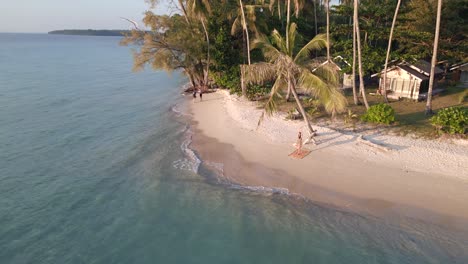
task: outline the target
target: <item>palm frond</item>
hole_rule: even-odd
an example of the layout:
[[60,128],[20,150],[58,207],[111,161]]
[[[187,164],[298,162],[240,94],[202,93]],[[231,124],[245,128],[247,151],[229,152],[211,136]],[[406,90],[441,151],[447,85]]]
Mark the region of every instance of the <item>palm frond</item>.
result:
[[263,54],[268,60],[270,62],[274,62],[281,53],[270,41],[267,36],[262,35],[258,37],[252,42],[252,48],[257,48],[262,50]]
[[303,47],[296,55],[294,59],[296,63],[300,64],[304,61],[308,60],[310,56],[310,52],[313,50],[319,50],[327,46],[326,35],[324,34],[320,34],[316,36]]
[[292,57],[293,55],[293,50],[294,50],[297,33],[297,25],[296,23],[292,23],[290,26],[288,34],[289,38],[289,49],[287,54]]
[[256,63],[249,65],[245,65],[243,66],[245,70],[245,80],[247,84],[263,84],[268,81],[274,80],[276,78],[277,74],[275,66],[273,64],[264,62],[259,62],[261,63]]
[[272,41],[273,44],[277,46],[282,53],[288,54],[288,52],[285,39],[283,38],[279,32],[275,29],[272,33],[271,35]]
[[330,113],[335,112],[341,112],[345,110],[347,103],[346,99],[340,91],[334,86],[329,84],[323,79],[318,76],[313,74],[307,69],[302,69],[298,83],[300,87],[306,90],[311,92],[320,102],[324,106],[326,111]]
[[335,87],[334,87],[330,89],[330,99],[332,99],[324,103],[324,107],[327,112],[332,114],[337,113],[341,113],[345,111],[347,105],[347,101],[343,94]]
[[231,28],[231,35],[235,35],[238,32],[243,28],[241,20],[241,19],[238,15],[234,21]]
[[312,71],[314,74],[319,76],[332,86],[338,86],[340,81],[337,66],[333,62],[329,62],[322,65]]
[[284,79],[279,76],[277,76],[275,83],[274,83],[270,92],[270,96],[264,107],[266,112],[269,116],[273,114],[273,113],[277,111],[277,101],[283,97],[279,94],[279,89],[280,91],[283,86],[284,88]]

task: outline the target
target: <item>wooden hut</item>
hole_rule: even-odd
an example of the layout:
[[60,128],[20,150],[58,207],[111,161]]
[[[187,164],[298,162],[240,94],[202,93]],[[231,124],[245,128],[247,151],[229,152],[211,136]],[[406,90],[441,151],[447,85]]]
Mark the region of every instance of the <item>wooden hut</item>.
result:
[[450,69],[450,70],[452,73],[452,80],[459,82],[462,87],[464,87],[468,88],[468,63],[460,63],[462,64],[457,64],[452,66]]
[[[405,62],[401,62],[392,66],[387,69],[387,75],[385,87],[388,97],[392,99],[408,98],[414,100],[419,100],[423,99],[427,96],[431,64],[421,60],[413,64]],[[436,67],[435,70],[435,80],[438,80],[442,76],[443,72],[441,69]],[[379,86],[383,89],[383,70],[380,74]],[[437,92],[435,89],[433,92]]]

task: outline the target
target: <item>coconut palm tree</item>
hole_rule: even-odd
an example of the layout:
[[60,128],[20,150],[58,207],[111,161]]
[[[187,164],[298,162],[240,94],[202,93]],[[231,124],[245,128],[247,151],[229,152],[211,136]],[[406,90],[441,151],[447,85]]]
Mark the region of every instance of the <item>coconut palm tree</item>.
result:
[[329,63],[331,62],[330,53],[330,48],[329,31],[330,24],[329,15],[329,1],[331,0],[325,0],[326,10],[326,33],[327,47],[327,62]]
[[433,114],[432,107],[432,95],[434,80],[436,61],[437,63],[437,55],[439,38],[440,26],[441,14],[442,4],[442,0],[438,0],[437,10],[436,25],[433,51],[431,63],[431,70],[429,82],[429,86],[427,96],[427,101],[425,111],[425,115],[429,115]]
[[356,77],[356,31],[353,22],[353,54],[352,73],[352,78],[353,84],[352,82],[353,98],[355,106],[360,104],[357,93],[355,75]]
[[383,86],[383,90],[381,86],[380,88],[382,93],[384,97],[385,102],[388,103],[388,100],[386,92],[386,85],[387,69],[389,57],[390,56],[391,46],[394,28],[396,23],[396,19],[399,11],[400,3],[401,5],[401,0],[398,0],[395,11],[392,23],[390,32],[388,45],[385,63],[384,66]]
[[[285,0],[286,8],[286,32],[289,32],[290,23],[291,5],[291,0]],[[303,0],[294,0],[294,13],[297,18],[299,14],[299,13],[303,6]],[[289,83],[288,88],[287,94],[286,96],[286,100],[289,101],[291,92],[291,86]],[[272,10],[274,6],[276,0],[273,0],[271,1],[270,2],[270,9]],[[290,34],[286,33],[286,45],[289,45],[290,41],[289,40],[289,35]],[[280,0],[277,0],[278,2],[278,9],[279,19],[281,15],[280,8]]]
[[206,23],[208,17],[211,12],[211,6],[208,0],[188,0],[186,3],[186,12],[189,16],[194,18],[200,20],[204,31],[207,44],[207,60],[205,73],[204,80],[204,85],[207,86],[208,84],[208,80],[210,61],[210,43],[209,36],[207,28]]
[[[283,38],[277,30],[274,30],[271,35],[271,41],[266,37],[257,38],[253,43],[255,47],[261,49],[267,62],[263,62],[251,64],[247,69],[246,80],[250,83],[258,83],[262,84],[266,81],[274,81],[270,95],[265,105],[265,113],[270,114],[277,110],[277,100],[281,98],[280,91],[286,89],[290,89],[309,132],[310,136],[306,142],[311,140],[315,142],[313,138],[314,132],[301,101],[298,96],[296,88],[300,88],[310,92],[321,101],[327,112],[331,113],[340,112],[344,110],[346,106],[346,98],[337,90],[338,76],[335,68],[328,64],[321,67],[312,72],[311,69],[310,51],[324,48],[327,44],[324,35],[318,35],[304,46],[300,49],[296,48],[297,25],[292,23],[287,34],[289,43],[286,43],[286,38]],[[260,123],[264,116],[263,114],[259,122]]]
[[[233,35],[241,28],[246,37],[247,57],[247,61],[249,66],[251,64],[250,51],[250,40],[249,31],[247,26],[247,22],[244,7],[242,0],[239,0],[239,12],[240,16],[238,15],[234,21],[231,30],[231,34]],[[246,88],[244,80],[245,70],[243,66],[244,65],[240,65],[241,77],[241,81],[242,95],[246,97]],[[249,20],[255,20],[255,5],[248,5],[246,8],[249,16],[251,19]],[[251,24],[254,28],[255,28],[255,24]]]
[[369,109],[369,104],[368,104],[365,92],[363,76],[362,65],[361,43],[360,36],[359,24],[358,15],[358,0],[354,0],[354,13],[353,17],[354,23],[354,28],[356,35],[357,52],[358,58],[359,81],[360,85],[360,90],[366,109]]

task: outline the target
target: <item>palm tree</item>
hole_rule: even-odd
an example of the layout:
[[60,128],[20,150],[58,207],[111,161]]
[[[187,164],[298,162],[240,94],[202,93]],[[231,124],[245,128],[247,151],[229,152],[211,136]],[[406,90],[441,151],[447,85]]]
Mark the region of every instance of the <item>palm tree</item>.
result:
[[352,82],[353,98],[355,106],[360,104],[357,93],[356,88],[356,82],[355,78],[356,74],[356,32],[355,27],[353,22],[353,55],[352,74],[352,78],[353,84]]
[[[231,34],[234,35],[238,30],[240,25],[242,29],[243,33],[246,37],[247,55],[247,61],[249,66],[251,64],[250,51],[250,42],[249,31],[247,27],[247,22],[244,7],[242,0],[239,0],[239,10],[240,16],[238,15],[234,21],[231,30]],[[243,66],[244,65],[240,65],[241,77],[241,81],[242,95],[246,97],[246,88],[244,80],[245,70]],[[249,17],[255,19],[255,9],[256,5],[248,5],[246,7]],[[252,25],[256,32],[255,24]]]
[[438,0],[437,11],[436,25],[434,43],[432,58],[431,63],[431,70],[429,82],[429,86],[427,96],[427,100],[425,112],[426,115],[430,115],[433,114],[432,107],[432,94],[434,79],[435,71],[435,67],[437,60],[438,43],[439,39],[440,26],[441,14],[442,4],[442,0]]
[[[291,0],[286,0],[286,41],[286,45],[289,45],[290,41],[289,40],[289,35],[287,32],[289,32],[290,22],[291,4]],[[294,0],[294,13],[297,18],[299,14],[299,12],[303,6],[303,4],[301,0]],[[291,85],[292,84],[288,83],[288,88],[286,98],[287,101],[289,101],[291,92]],[[271,2],[270,0],[270,9],[272,9],[274,5],[275,1],[276,0],[272,0]],[[278,0],[278,10],[280,10],[280,4],[280,0]],[[280,11],[278,13],[280,18]]]
[[[382,93],[384,97],[385,102],[388,103],[388,100],[386,92],[386,84],[387,70],[388,62],[390,54],[392,41],[393,33],[396,21],[397,16],[399,11],[400,3],[401,5],[401,0],[398,0],[393,19],[390,32],[388,45],[385,63],[384,66],[383,86],[383,88]],[[382,88],[382,87],[380,88],[381,90]]]
[[360,36],[359,24],[358,15],[358,0],[354,0],[354,17],[353,15],[354,21],[354,27],[356,34],[356,39],[358,58],[359,79],[360,83],[360,90],[366,109],[369,109],[369,104],[368,104],[365,92],[363,76],[362,67],[361,43]]
[[346,106],[346,98],[337,90],[338,79],[336,69],[329,64],[324,65],[312,72],[311,69],[310,51],[320,49],[327,45],[324,35],[318,35],[304,46],[295,54],[296,49],[297,25],[292,23],[287,33],[289,44],[280,34],[277,30],[273,31],[271,36],[272,42],[266,37],[260,37],[254,41],[255,47],[260,48],[268,62],[263,62],[251,64],[247,69],[247,73],[246,78],[249,83],[258,83],[262,84],[266,81],[274,81],[269,98],[265,105],[265,113],[270,114],[277,110],[277,101],[281,96],[279,91],[289,87],[310,134],[309,138],[306,142],[313,140],[314,132],[303,106],[297,94],[296,88],[301,88],[311,92],[319,99],[328,113],[342,112]]
[[331,62],[330,53],[330,48],[329,31],[330,24],[329,17],[329,1],[331,0],[325,0],[326,10],[326,30],[327,46],[327,62],[329,63]]
[[208,84],[208,80],[210,61],[210,44],[209,35],[207,30],[206,23],[207,18],[211,12],[211,8],[209,0],[187,0],[187,8],[186,12],[191,16],[197,19],[201,22],[206,39],[207,45],[207,61],[204,79],[204,85],[207,86]]

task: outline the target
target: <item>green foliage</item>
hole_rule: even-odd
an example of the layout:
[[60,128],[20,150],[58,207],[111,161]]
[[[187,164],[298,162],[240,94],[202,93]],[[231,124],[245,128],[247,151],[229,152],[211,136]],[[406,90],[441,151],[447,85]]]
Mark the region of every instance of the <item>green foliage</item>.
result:
[[267,95],[271,90],[271,87],[272,85],[268,83],[267,83],[263,85],[255,84],[251,84],[247,86],[247,97],[252,100],[253,99],[255,99],[259,97]]
[[441,110],[434,116],[431,118],[431,122],[437,129],[439,133],[462,134],[466,133],[468,129],[468,109],[460,107],[450,107]]
[[232,67],[223,72],[214,72],[211,77],[212,77],[215,83],[219,86],[236,92],[241,90],[240,85],[240,69],[239,69],[235,67]]
[[377,123],[386,124],[390,124],[394,122],[395,120],[395,112],[393,108],[389,105],[387,104],[382,103],[375,105],[371,106],[368,110],[361,118],[362,121]]

